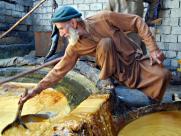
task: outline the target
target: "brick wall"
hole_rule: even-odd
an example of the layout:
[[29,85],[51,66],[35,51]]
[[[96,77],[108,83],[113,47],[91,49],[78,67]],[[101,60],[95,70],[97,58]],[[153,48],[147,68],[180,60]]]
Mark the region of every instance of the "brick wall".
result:
[[181,0],[163,0],[161,14],[160,12],[160,17],[163,18],[161,25],[157,26],[158,32],[156,35],[157,42],[159,46],[165,53],[167,59],[166,60],[164,64],[171,69],[174,69],[179,66],[178,65],[177,60],[180,59],[181,59],[181,22]]
[[[161,25],[156,26],[157,31],[156,38],[158,44],[160,48],[164,51],[166,55],[166,59],[164,63],[164,65],[171,69],[175,70],[178,65],[177,61],[181,56],[181,18],[181,0],[163,0],[162,5],[162,9],[160,13],[160,17],[163,18]],[[80,11],[83,15],[83,19],[84,18],[91,15],[96,14],[96,12],[102,10],[103,8],[104,10],[107,5],[108,0],[57,0],[59,7],[63,5],[69,5],[74,7]],[[51,24],[50,20],[52,13],[52,0],[47,0],[39,9],[35,11],[34,18],[34,31],[51,31]],[[37,1],[35,1],[34,4],[37,4]]]
[[[82,13],[83,17],[84,18],[91,15],[96,14],[96,12],[101,10],[105,8],[105,2],[106,4],[108,0],[56,0],[60,8],[63,5],[68,5],[72,6],[77,9]],[[52,7],[52,1],[54,0],[47,0],[46,2],[35,11],[33,17],[34,31],[38,32],[41,31],[51,31],[51,24],[50,20],[52,15],[53,10]],[[34,7],[39,1],[37,0],[35,1],[34,2]]]
[[[32,6],[33,2],[34,1],[26,0],[1,0],[0,3],[0,33],[1,33],[7,30],[23,16],[27,13]],[[0,40],[0,44],[6,44],[19,43],[23,43],[30,42],[33,38],[32,22],[32,18],[31,16],[28,18],[19,25],[11,32],[10,32],[6,38]],[[8,38],[9,36],[9,40]]]

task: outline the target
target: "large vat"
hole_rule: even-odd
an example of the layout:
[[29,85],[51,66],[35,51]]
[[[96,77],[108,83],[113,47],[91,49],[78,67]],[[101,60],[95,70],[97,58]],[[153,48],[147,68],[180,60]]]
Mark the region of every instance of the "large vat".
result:
[[[77,108],[68,115],[63,120],[63,121],[60,120],[58,127],[51,127],[56,129],[55,130],[51,130],[51,134],[55,133],[56,131],[57,136],[64,134],[68,134],[77,135],[82,134],[82,136],[87,136],[91,135],[100,136],[101,134],[101,129],[98,134],[97,132],[99,131],[93,131],[93,130],[98,128],[99,122],[101,121],[102,124],[105,125],[105,129],[108,123],[110,123],[108,127],[110,128],[111,127],[110,131],[105,131],[104,136],[113,136],[122,135],[118,132],[124,129],[123,128],[135,121],[145,116],[153,113],[173,111],[181,111],[181,102],[158,104],[138,108],[132,111],[128,111],[118,115],[117,116],[110,114],[110,110],[113,106],[115,109],[119,108],[120,105],[112,106],[115,104],[114,103],[108,104],[110,103],[109,98],[102,102],[107,104],[106,108],[104,104],[99,104],[98,108],[92,112],[89,112],[92,110],[86,109],[89,106],[93,107],[92,106],[91,104],[86,107],[83,105],[84,108],[80,105],[78,110]],[[94,83],[93,83],[84,76],[74,71],[71,71],[58,86],[54,87],[60,90],[61,90],[61,86],[62,87],[72,90],[67,93],[72,95],[67,95],[70,105],[72,109],[76,106],[93,92],[96,92],[96,88]],[[39,80],[46,74],[48,70],[44,69],[32,75],[30,75],[25,78],[18,79],[17,81],[36,82]],[[1,76],[3,75],[10,76],[15,73],[17,73],[18,69],[6,72],[1,71]],[[105,119],[109,119],[105,121],[111,121],[107,123],[103,122]],[[74,125],[75,121],[76,119],[76,125],[75,123]],[[96,99],[98,98],[96,95]],[[77,119],[79,119],[78,123]],[[105,115],[106,113],[106,116],[102,116]],[[80,109],[81,106],[81,111]],[[92,133],[87,133],[90,132]]]
[[134,134],[134,136],[145,136],[143,135],[152,136],[162,136],[160,135],[169,136],[177,136],[181,135],[181,127],[180,129],[181,122],[180,124],[181,118],[181,102],[176,102],[172,103],[167,103],[151,105],[139,108],[133,111],[128,112],[121,117],[122,123],[121,121],[120,127],[120,131],[118,135],[119,136],[130,136]]
[[[39,132],[43,132],[49,128],[51,128],[52,123],[57,121],[58,120],[63,117],[82,101],[88,97],[89,95],[97,90],[94,83],[89,80],[84,76],[74,71],[70,71],[63,80],[64,81],[59,82],[56,86],[53,86],[54,89],[61,92],[61,93],[56,95],[56,96],[51,99],[54,103],[55,100],[57,103],[57,99],[60,101],[58,105],[56,104],[55,108],[60,107],[55,111],[57,112],[58,110],[58,115],[57,115],[51,119],[40,121],[38,119],[38,125],[36,118],[35,121],[35,126],[40,127],[41,130]],[[31,88],[36,85],[32,83],[37,83],[41,78],[45,76],[50,69],[51,68],[45,68],[33,74],[28,75],[22,78],[17,79],[15,83],[8,83],[8,85],[5,90],[1,90],[0,92],[0,96],[1,98],[7,101],[7,106],[8,108],[8,104],[10,109],[6,108],[4,112],[9,112],[7,110],[11,111],[11,107],[13,111],[15,111],[5,115],[9,116],[14,115],[17,107],[17,103],[20,95],[24,90],[24,88]],[[47,91],[45,90],[40,96],[44,94],[46,94],[45,98],[42,98],[42,101],[41,103],[40,100],[41,98],[37,98],[32,102],[28,103],[27,105],[25,104],[23,115],[30,114],[28,113],[33,114],[38,112],[38,110],[42,111],[41,110],[48,112],[49,111],[51,112],[53,106],[48,106],[46,105],[53,102],[50,101],[48,101],[46,97],[52,97],[53,94],[57,94],[54,92],[50,93],[49,92],[47,96]],[[17,68],[11,68],[1,69],[0,75],[1,79],[14,75],[28,69],[30,69],[26,67],[22,68],[15,67]],[[17,126],[9,131],[4,134],[9,136],[14,135],[25,135],[25,133],[28,135],[39,135],[35,133],[37,132],[24,131],[22,127]],[[65,96],[66,96],[70,108],[67,107]],[[39,106],[37,107],[41,109],[36,110],[37,105],[42,105],[42,103],[43,102],[45,106]],[[13,116],[9,118],[8,122],[14,121],[13,120]],[[34,129],[33,125],[29,124],[30,129]],[[5,108],[6,104],[3,107],[3,102],[1,101],[2,103],[1,108]],[[26,119],[24,116],[24,120],[34,120],[34,119]],[[0,88],[3,89],[2,85]],[[10,106],[11,104],[14,108]],[[61,97],[61,100],[58,99]],[[41,104],[40,104],[38,103],[39,101]],[[59,111],[60,109],[61,113]],[[19,91],[14,91],[17,90]],[[3,115],[3,110],[2,113]],[[43,122],[42,124],[40,123]],[[50,91],[51,92],[51,88]]]

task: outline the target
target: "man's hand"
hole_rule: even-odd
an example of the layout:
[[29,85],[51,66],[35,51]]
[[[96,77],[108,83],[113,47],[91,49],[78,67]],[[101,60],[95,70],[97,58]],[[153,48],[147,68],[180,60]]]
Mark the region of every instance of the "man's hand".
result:
[[33,97],[37,94],[40,93],[35,89],[29,91],[28,92],[26,95],[21,95],[19,102],[19,104],[23,104],[28,100]]
[[165,57],[162,51],[160,50],[156,50],[151,52],[150,53],[150,65],[153,65],[156,61],[156,63],[161,64],[163,63]]

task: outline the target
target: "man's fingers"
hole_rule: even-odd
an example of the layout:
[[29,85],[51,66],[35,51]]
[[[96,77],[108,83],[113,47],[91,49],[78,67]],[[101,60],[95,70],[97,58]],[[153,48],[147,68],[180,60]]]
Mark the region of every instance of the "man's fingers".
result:
[[161,61],[157,58],[156,57],[156,62],[159,64],[163,63],[161,62],[163,61]]
[[28,93],[26,96],[21,96],[19,102],[19,104],[25,103],[28,98],[30,97]]

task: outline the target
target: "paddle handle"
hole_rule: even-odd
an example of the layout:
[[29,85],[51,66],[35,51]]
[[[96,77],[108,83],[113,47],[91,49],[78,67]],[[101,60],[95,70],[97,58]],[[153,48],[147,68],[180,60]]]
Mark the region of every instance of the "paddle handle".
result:
[[[16,115],[16,120],[20,118],[21,117],[22,109],[24,105],[24,103],[19,103],[18,105],[18,109]],[[27,95],[28,94],[28,90],[27,88],[21,97],[23,97]]]

